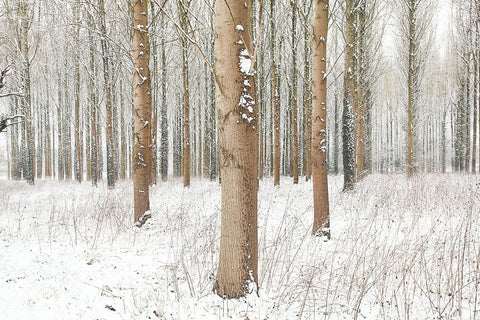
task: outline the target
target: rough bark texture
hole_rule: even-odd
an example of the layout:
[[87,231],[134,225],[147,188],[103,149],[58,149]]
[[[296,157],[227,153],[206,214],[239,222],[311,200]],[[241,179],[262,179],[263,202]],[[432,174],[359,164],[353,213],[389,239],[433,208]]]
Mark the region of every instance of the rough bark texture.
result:
[[307,29],[304,32],[305,46],[304,50],[305,54],[304,70],[305,82],[304,88],[305,110],[305,134],[306,144],[305,149],[306,153],[305,158],[305,171],[306,181],[310,180],[312,176],[312,93],[312,88],[310,71],[312,67],[311,62],[310,52],[309,37],[310,35]]
[[[189,64],[187,48],[188,46],[188,41],[182,36],[182,47],[184,48],[182,52],[182,57],[183,95],[183,177],[184,187],[190,186],[190,164],[191,160],[190,141],[190,108],[189,85]],[[187,30],[188,20],[187,19],[189,0],[184,3],[179,2],[179,12],[182,30]]]
[[133,24],[134,28],[133,37],[133,77],[134,99],[134,118],[135,126],[133,156],[134,207],[134,221],[138,222],[149,209],[149,181],[151,177],[151,150],[152,145],[151,138],[151,97],[148,88],[149,70],[147,49],[148,47],[148,35],[146,31],[147,21],[147,0],[138,0],[134,2],[133,13]]
[[250,13],[252,1],[234,0],[218,1],[216,5],[215,50],[215,69],[219,125],[222,202],[221,208],[222,214],[219,267],[213,290],[220,296],[227,298],[240,298],[256,289],[258,256],[257,221],[257,165],[258,143],[255,95],[255,85],[252,71],[247,67],[253,53],[250,28]]
[[[162,90],[161,111],[161,145],[160,149],[161,159],[161,163],[160,168],[162,181],[167,181],[168,175],[168,157],[169,145],[168,136],[169,132],[168,128],[167,97],[167,92],[166,83],[167,79],[166,60],[166,48],[164,43],[162,43],[162,52],[161,56],[162,68],[162,79],[161,86]],[[164,22],[162,21],[162,28]],[[162,19],[164,18],[162,14]]]
[[101,38],[101,46],[103,61],[103,68],[105,92],[106,122],[106,132],[107,154],[107,183],[110,188],[114,187],[115,183],[114,154],[113,122],[112,103],[112,75],[110,69],[110,61],[106,38],[107,36],[107,32],[105,19],[106,13],[105,14],[104,0],[99,0],[100,16],[100,30],[103,36]]
[[355,183],[355,125],[353,111],[354,83],[353,72],[354,39],[354,27],[353,4],[353,0],[346,0],[346,9],[345,13],[346,17],[346,23],[345,30],[346,34],[345,55],[344,89],[343,130],[343,153],[344,175],[344,190],[348,190],[353,188]]
[[23,159],[24,163],[23,168],[23,176],[30,184],[34,184],[35,176],[35,142],[34,140],[35,134],[33,122],[31,88],[31,73],[29,39],[28,35],[31,26],[32,18],[30,15],[30,9],[27,1],[22,0],[18,1],[19,29],[19,38],[17,43],[21,56],[21,78],[24,96],[21,99],[21,104],[23,113],[25,116],[25,120],[23,123],[22,137],[23,143]]
[[328,27],[328,0],[317,0],[315,6],[314,37],[312,44],[312,72],[313,79],[312,83],[313,103],[312,113],[313,125],[312,145],[313,179],[314,215],[313,234],[328,234],[329,222],[329,208],[328,189],[327,166],[327,128],[326,124],[327,116],[327,87],[326,64],[326,51]]
[[365,2],[361,0],[358,4],[355,17],[355,23],[356,29],[354,43],[355,43],[354,66],[355,89],[354,106],[354,111],[356,127],[355,134],[355,147],[356,169],[356,181],[360,180],[365,174],[365,119],[364,92],[363,92],[365,80],[362,78],[366,77],[364,70],[364,60],[363,62],[365,39],[364,41],[365,31]]
[[291,102],[292,112],[292,144],[293,148],[292,153],[292,163],[293,183],[298,185],[299,177],[299,161],[298,138],[298,115],[297,92],[297,77],[296,48],[296,13],[296,3],[292,1],[292,41],[291,43],[293,52],[292,53],[292,62],[293,66],[292,73],[292,98]]
[[280,95],[279,84],[278,67],[276,59],[276,41],[275,37],[276,33],[275,18],[275,1],[271,1],[271,46],[272,68],[272,89],[273,113],[274,151],[274,159],[273,163],[274,177],[274,185],[280,185],[280,161],[281,157],[280,142]]
[[99,147],[98,138],[98,103],[97,92],[95,88],[96,69],[95,60],[95,50],[96,50],[92,31],[95,26],[94,16],[89,13],[89,27],[88,31],[89,45],[89,76],[88,80],[89,100],[90,117],[91,155],[91,170],[92,184],[96,186],[98,182],[98,173],[99,169],[98,162]]
[[[75,77],[74,81],[75,103],[75,179],[79,182],[81,182],[83,177],[83,153],[82,140],[83,142],[80,114],[80,59],[78,51],[75,56],[74,69]],[[78,48],[80,31],[78,24],[75,27],[75,43]],[[76,21],[80,21],[80,17],[78,4],[76,4],[75,11],[75,17]]]
[[415,0],[410,0],[409,13],[409,55],[408,62],[409,66],[408,75],[408,94],[407,117],[407,174],[409,177],[413,175],[415,170],[414,147],[415,146],[414,139],[414,123],[416,99],[415,91],[416,89],[416,76],[417,72],[415,65],[416,44],[415,39],[416,27]]
[[473,72],[474,78],[473,85],[474,83],[473,94],[473,135],[472,144],[473,142],[472,151],[473,149],[472,156],[472,168],[471,172],[476,174],[477,151],[476,153],[477,147],[477,132],[478,110],[478,76],[477,69],[478,61],[474,59],[474,68]]

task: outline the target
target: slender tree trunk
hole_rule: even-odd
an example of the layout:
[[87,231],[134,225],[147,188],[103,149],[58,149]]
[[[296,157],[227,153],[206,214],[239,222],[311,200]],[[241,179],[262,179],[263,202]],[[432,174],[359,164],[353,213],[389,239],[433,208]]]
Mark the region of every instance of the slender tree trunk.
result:
[[313,125],[312,146],[313,178],[314,216],[313,233],[316,234],[330,236],[328,187],[327,168],[327,127],[326,123],[327,117],[327,45],[328,23],[328,12],[329,4],[328,0],[316,0],[314,28],[312,47],[312,74],[313,78],[312,84],[313,106],[312,111]]
[[333,164],[334,174],[338,176],[339,170],[339,161],[340,147],[339,149],[340,143],[339,139],[340,133],[340,105],[338,102],[338,96],[337,92],[335,92],[334,101],[334,135],[333,139],[334,139],[333,145],[334,143],[333,150]]
[[297,77],[296,48],[296,23],[297,17],[296,2],[291,1],[292,9],[292,60],[293,67],[292,72],[292,99],[291,103],[292,109],[292,127],[293,151],[292,149],[293,183],[298,185],[299,175],[299,161],[298,138],[298,115],[297,92]]
[[[183,87],[183,177],[184,187],[190,186],[190,170],[191,154],[190,147],[191,149],[190,124],[190,113],[189,80],[189,64],[187,48],[188,48],[188,41],[182,36],[182,65]],[[178,2],[179,6],[180,24],[183,30],[187,30],[189,24],[188,19],[188,12],[189,0],[184,2]]]
[[281,117],[280,112],[280,81],[278,73],[279,67],[276,60],[276,26],[275,19],[276,21],[275,8],[275,0],[270,1],[271,9],[271,32],[270,36],[271,46],[272,72],[272,91],[273,113],[273,122],[274,144],[274,159],[273,163],[274,173],[274,185],[280,185],[280,161],[281,157],[280,142],[280,121]]
[[[83,140],[81,136],[80,108],[80,59],[78,51],[75,55],[74,70],[74,87],[75,97],[75,177],[78,182],[82,182],[83,172],[83,167],[82,146],[81,141]],[[75,42],[78,49],[79,43],[79,36],[80,30],[78,25],[80,20],[78,2],[75,6],[75,18],[77,22],[75,26]]]
[[[477,63],[475,73],[476,71],[477,77],[477,81],[476,79],[477,87],[477,92],[476,90],[477,96],[475,102],[477,105],[477,115],[478,119],[477,126],[479,128],[478,141],[479,150],[478,151],[478,171],[480,174],[480,99],[480,91],[479,93],[480,88],[480,84],[478,83],[480,80],[480,64],[478,61],[480,58],[480,54],[478,51],[477,53]],[[478,41],[480,42],[480,30],[476,29],[479,34],[477,36]]]
[[202,172],[203,177],[210,177],[211,151],[210,147],[212,142],[211,140],[211,131],[215,130],[212,124],[212,120],[210,118],[209,101],[210,97],[209,93],[210,79],[209,80],[210,73],[207,66],[205,64],[204,68],[205,80],[204,78],[205,84],[205,89],[204,87],[205,93],[205,127],[204,136],[205,142],[203,148],[203,174]]
[[476,173],[477,151],[476,153],[477,147],[477,133],[478,111],[478,71],[477,73],[478,66],[478,62],[475,58],[474,61],[474,68],[473,72],[474,76],[473,101],[473,133],[472,160],[472,173]]
[[115,159],[114,155],[115,151],[113,131],[112,95],[112,75],[110,69],[109,49],[106,41],[107,33],[105,18],[106,14],[104,4],[104,0],[99,0],[100,18],[100,30],[102,35],[101,40],[101,49],[103,60],[103,69],[104,77],[105,95],[106,117],[106,132],[107,154],[107,183],[110,188],[113,188],[115,184]]
[[354,23],[353,0],[346,0],[346,8],[345,13],[346,17],[345,38],[346,40],[345,47],[344,92],[343,127],[343,156],[344,178],[344,190],[348,190],[353,188],[356,181],[355,178],[355,121],[353,112],[354,88],[353,62],[354,48]]
[[360,0],[358,4],[356,19],[356,33],[355,31],[356,54],[354,54],[355,84],[355,90],[356,94],[354,100],[355,110],[354,111],[356,123],[356,146],[355,150],[356,156],[356,179],[359,180],[365,176],[365,113],[364,88],[365,80],[366,76],[364,70],[365,69],[363,60],[364,56],[365,36],[365,17],[366,13],[365,6],[365,1]]
[[[212,181],[216,180],[217,174],[218,174],[220,178],[220,172],[218,160],[219,156],[219,151],[217,147],[217,133],[218,127],[216,119],[217,119],[217,110],[216,95],[214,75],[210,75],[210,109],[209,107],[211,126],[212,130],[210,132],[210,140],[211,144],[210,149],[210,180]],[[211,53],[211,60],[214,61],[214,51],[212,48]],[[211,20],[212,25],[212,29],[214,28],[213,23],[213,16]],[[214,38],[212,36],[212,43]],[[216,171],[218,167],[218,172]]]
[[31,88],[30,67],[30,61],[29,40],[28,36],[31,25],[31,21],[29,4],[24,0],[18,0],[19,30],[19,35],[18,44],[21,55],[22,63],[21,78],[24,96],[22,99],[22,107],[25,118],[23,125],[23,156],[24,154],[23,176],[30,184],[34,184],[35,176],[35,134],[33,124],[33,122]]
[[310,62],[312,58],[310,54],[309,41],[310,36],[308,30],[305,30],[304,35],[305,42],[305,46],[304,50],[305,54],[304,73],[305,77],[304,85],[305,107],[305,120],[306,142],[305,169],[306,181],[310,181],[312,174],[312,89],[310,71],[312,66]]
[[407,116],[407,174],[409,177],[413,176],[415,169],[415,131],[414,133],[415,127],[415,112],[417,96],[416,94],[417,86],[417,69],[415,63],[417,49],[416,38],[416,2],[418,0],[410,0],[409,13],[409,42],[408,73],[408,93]]
[[471,92],[470,77],[471,73],[470,64],[469,60],[467,64],[466,83],[466,90],[465,113],[465,172],[469,172],[471,168],[471,110]]
[[134,28],[133,37],[133,76],[135,133],[132,166],[133,164],[134,200],[134,221],[140,226],[143,224],[145,215],[150,209],[149,196],[149,186],[151,175],[151,150],[152,146],[151,135],[151,97],[148,86],[149,72],[148,55],[146,51],[148,47],[147,18],[147,0],[138,0],[134,2],[133,11],[133,24]]
[[[158,171],[158,162],[157,158],[158,150],[157,134],[158,130],[158,103],[159,99],[157,94],[158,90],[158,55],[157,42],[156,37],[152,37],[149,48],[149,55],[153,61],[153,71],[151,75],[150,87],[152,106],[152,149],[152,174],[151,183],[156,185],[157,181]],[[150,3],[150,11],[152,16],[154,16],[155,10],[155,5],[152,0]],[[156,24],[152,24],[150,27],[152,30]]]
[[[168,153],[169,147],[168,132],[167,93],[166,83],[167,79],[166,60],[166,50],[165,45],[166,44],[162,43],[162,52],[161,56],[162,70],[161,72],[162,76],[161,91],[162,89],[161,112],[161,145],[160,149],[161,157],[161,175],[162,181],[167,181],[168,175]],[[163,19],[162,21],[162,29],[163,27]]]
[[215,70],[217,98],[219,109],[220,161],[222,180],[222,215],[219,266],[213,290],[223,298],[238,298],[256,290],[257,280],[258,253],[257,218],[257,168],[258,143],[254,77],[251,69],[253,50],[250,28],[250,13],[252,1],[225,0],[216,2],[215,51]]
[[90,145],[91,149],[90,154],[91,158],[90,163],[91,164],[90,169],[93,185],[97,187],[98,179],[98,155],[99,151],[98,146],[98,135],[97,130],[98,126],[97,119],[97,107],[98,103],[97,96],[97,91],[95,85],[96,75],[95,52],[96,48],[92,31],[95,27],[94,15],[89,14],[88,18],[89,26],[88,32],[89,44],[89,68],[88,87],[89,97],[88,104],[89,102],[90,128]]
[[47,99],[46,113],[45,118],[45,127],[46,133],[45,137],[46,149],[46,159],[45,176],[48,177],[52,177],[53,173],[52,152],[52,143],[51,139],[52,139],[51,129],[50,106],[50,91],[48,88],[48,84],[47,86],[47,93],[49,96]]

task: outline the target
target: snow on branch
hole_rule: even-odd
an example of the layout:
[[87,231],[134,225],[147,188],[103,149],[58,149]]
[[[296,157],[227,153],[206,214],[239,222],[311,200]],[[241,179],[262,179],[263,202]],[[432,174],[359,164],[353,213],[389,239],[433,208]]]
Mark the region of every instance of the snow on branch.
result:
[[11,64],[9,64],[3,69],[0,75],[0,89],[2,89],[5,85],[5,80],[7,75],[10,74],[13,69],[13,65]]
[[[8,127],[12,125],[18,124],[23,122],[23,120],[25,117],[24,115],[18,115],[7,117],[0,115],[0,133],[2,132]],[[22,120],[19,121],[9,122],[16,119],[20,119],[21,118]]]

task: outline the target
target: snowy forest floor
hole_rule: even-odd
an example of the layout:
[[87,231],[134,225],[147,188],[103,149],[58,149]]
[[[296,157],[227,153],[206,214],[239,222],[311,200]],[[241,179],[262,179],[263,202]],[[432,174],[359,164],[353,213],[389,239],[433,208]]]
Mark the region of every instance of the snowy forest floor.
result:
[[403,175],[372,175],[361,181],[353,192],[341,193],[343,176],[330,177],[331,240],[327,242],[311,236],[313,213],[311,181],[295,185],[286,177],[278,189],[268,177],[259,184],[259,296],[253,295],[238,301],[225,301],[211,293],[218,260],[220,220],[220,187],[218,183],[194,179],[190,188],[184,189],[179,179],[153,186],[151,193],[152,218],[141,230],[133,226],[132,187],[131,182],[121,182],[111,191],[104,184],[96,188],[87,183],[37,181],[34,187],[22,182],[0,180],[0,319],[7,319],[250,319],[480,319],[480,176],[447,174],[443,175],[420,175],[409,180]]

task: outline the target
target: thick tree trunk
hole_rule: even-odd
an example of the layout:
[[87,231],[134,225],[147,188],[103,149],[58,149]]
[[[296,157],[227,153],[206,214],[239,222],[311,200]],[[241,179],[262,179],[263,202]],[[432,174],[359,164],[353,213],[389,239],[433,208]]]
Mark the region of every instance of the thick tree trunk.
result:
[[152,146],[151,135],[151,98],[148,86],[149,73],[148,54],[146,51],[148,47],[148,34],[146,30],[147,24],[147,0],[138,0],[134,2],[133,13],[133,24],[134,28],[133,37],[133,78],[134,100],[134,117],[135,127],[133,157],[132,163],[133,167],[134,197],[134,221],[141,225],[144,221],[144,215],[150,210],[149,195],[149,184],[151,176],[151,150]]
[[215,53],[215,69],[218,109],[220,144],[220,164],[222,179],[222,201],[221,210],[222,214],[219,267],[214,287],[215,292],[223,298],[238,298],[256,290],[258,257],[257,218],[257,165],[258,143],[254,77],[251,68],[253,52],[250,28],[250,13],[252,1],[227,0],[216,2]]
[[326,123],[327,117],[327,55],[328,13],[329,0],[316,0],[314,28],[312,47],[312,74],[313,78],[312,84],[313,106],[312,110],[313,128],[312,140],[313,184],[314,212],[313,234],[324,235],[329,236],[329,208],[328,189],[327,166],[327,127]]

